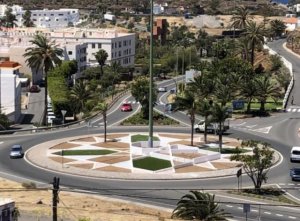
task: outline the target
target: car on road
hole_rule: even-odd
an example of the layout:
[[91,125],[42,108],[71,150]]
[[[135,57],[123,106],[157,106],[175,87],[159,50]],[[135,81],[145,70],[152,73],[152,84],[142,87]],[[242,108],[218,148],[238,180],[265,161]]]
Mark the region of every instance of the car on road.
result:
[[14,145],[13,145],[10,152],[10,158],[23,158],[24,155],[22,146],[18,144]]
[[291,178],[293,181],[296,180],[300,180],[300,168],[294,168],[290,169],[290,174]]
[[123,103],[121,106],[121,111],[124,112],[132,111],[132,105],[129,103]]
[[167,87],[160,87],[156,90],[158,90],[158,92],[167,92]]
[[291,162],[300,161],[300,147],[296,146],[292,147],[290,154],[290,160]]
[[29,90],[29,91],[33,93],[37,93],[40,92],[40,87],[37,85],[32,85]]

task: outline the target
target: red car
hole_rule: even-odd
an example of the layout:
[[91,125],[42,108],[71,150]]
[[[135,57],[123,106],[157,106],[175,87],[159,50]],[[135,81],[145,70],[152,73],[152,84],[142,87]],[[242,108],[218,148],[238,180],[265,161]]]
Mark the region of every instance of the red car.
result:
[[37,85],[33,85],[31,86],[29,91],[35,93],[36,91],[36,93],[40,92],[40,87]]
[[121,111],[123,112],[132,111],[132,105],[129,103],[125,103],[121,105]]

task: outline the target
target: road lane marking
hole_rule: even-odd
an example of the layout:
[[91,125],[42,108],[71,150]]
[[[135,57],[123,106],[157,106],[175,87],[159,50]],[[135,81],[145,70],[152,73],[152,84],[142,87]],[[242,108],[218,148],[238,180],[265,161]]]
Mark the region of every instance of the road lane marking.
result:
[[284,215],[280,214],[274,214],[277,216],[282,217]]
[[243,208],[242,207],[238,207],[238,209],[242,210]]
[[271,212],[263,212],[266,214],[271,215]]
[[232,208],[234,206],[228,205],[226,205],[227,207]]
[[296,219],[296,217],[290,216],[287,217],[290,219]]

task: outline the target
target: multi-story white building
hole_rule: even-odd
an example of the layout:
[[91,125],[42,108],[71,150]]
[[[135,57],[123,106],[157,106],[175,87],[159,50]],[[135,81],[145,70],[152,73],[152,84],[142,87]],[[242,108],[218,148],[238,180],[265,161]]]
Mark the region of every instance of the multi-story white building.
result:
[[[36,27],[49,28],[58,28],[71,26],[75,25],[79,23],[80,19],[79,9],[73,9],[61,8],[63,9],[55,10],[50,10],[46,9],[40,10],[30,10],[31,12],[31,19]],[[17,18],[16,24],[19,28],[23,26],[24,19],[23,21],[23,16],[27,10],[23,10],[23,7],[16,5],[12,5],[14,6],[11,6],[12,10],[12,13],[16,15],[16,20]],[[3,17],[8,7],[7,5],[0,5],[0,17]]]
[[13,220],[13,212],[15,209],[15,202],[13,200],[9,199],[0,198],[0,220],[3,221],[9,220]]
[[21,67],[19,63],[10,61],[5,61],[1,63],[0,64],[0,96],[1,112],[7,115],[8,119],[13,122],[17,122],[20,118],[21,114],[21,81],[19,78],[19,71],[20,67]]

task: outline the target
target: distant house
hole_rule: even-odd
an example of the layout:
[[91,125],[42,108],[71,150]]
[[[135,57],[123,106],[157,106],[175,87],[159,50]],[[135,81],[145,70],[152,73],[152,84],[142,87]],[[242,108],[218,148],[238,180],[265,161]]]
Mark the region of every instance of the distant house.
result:
[[6,199],[0,198],[0,220],[3,221],[9,221],[13,220],[13,213],[15,209],[15,203],[14,201],[10,199]]
[[1,63],[0,64],[0,96],[1,112],[5,114],[11,122],[16,122],[20,119],[21,113],[21,81],[19,77],[19,71],[20,67],[21,67],[19,63],[11,61],[5,61]]
[[287,17],[289,18],[285,18],[284,21],[284,22],[286,26],[286,32],[290,32],[295,30],[297,28],[298,24],[298,18],[292,17]]

